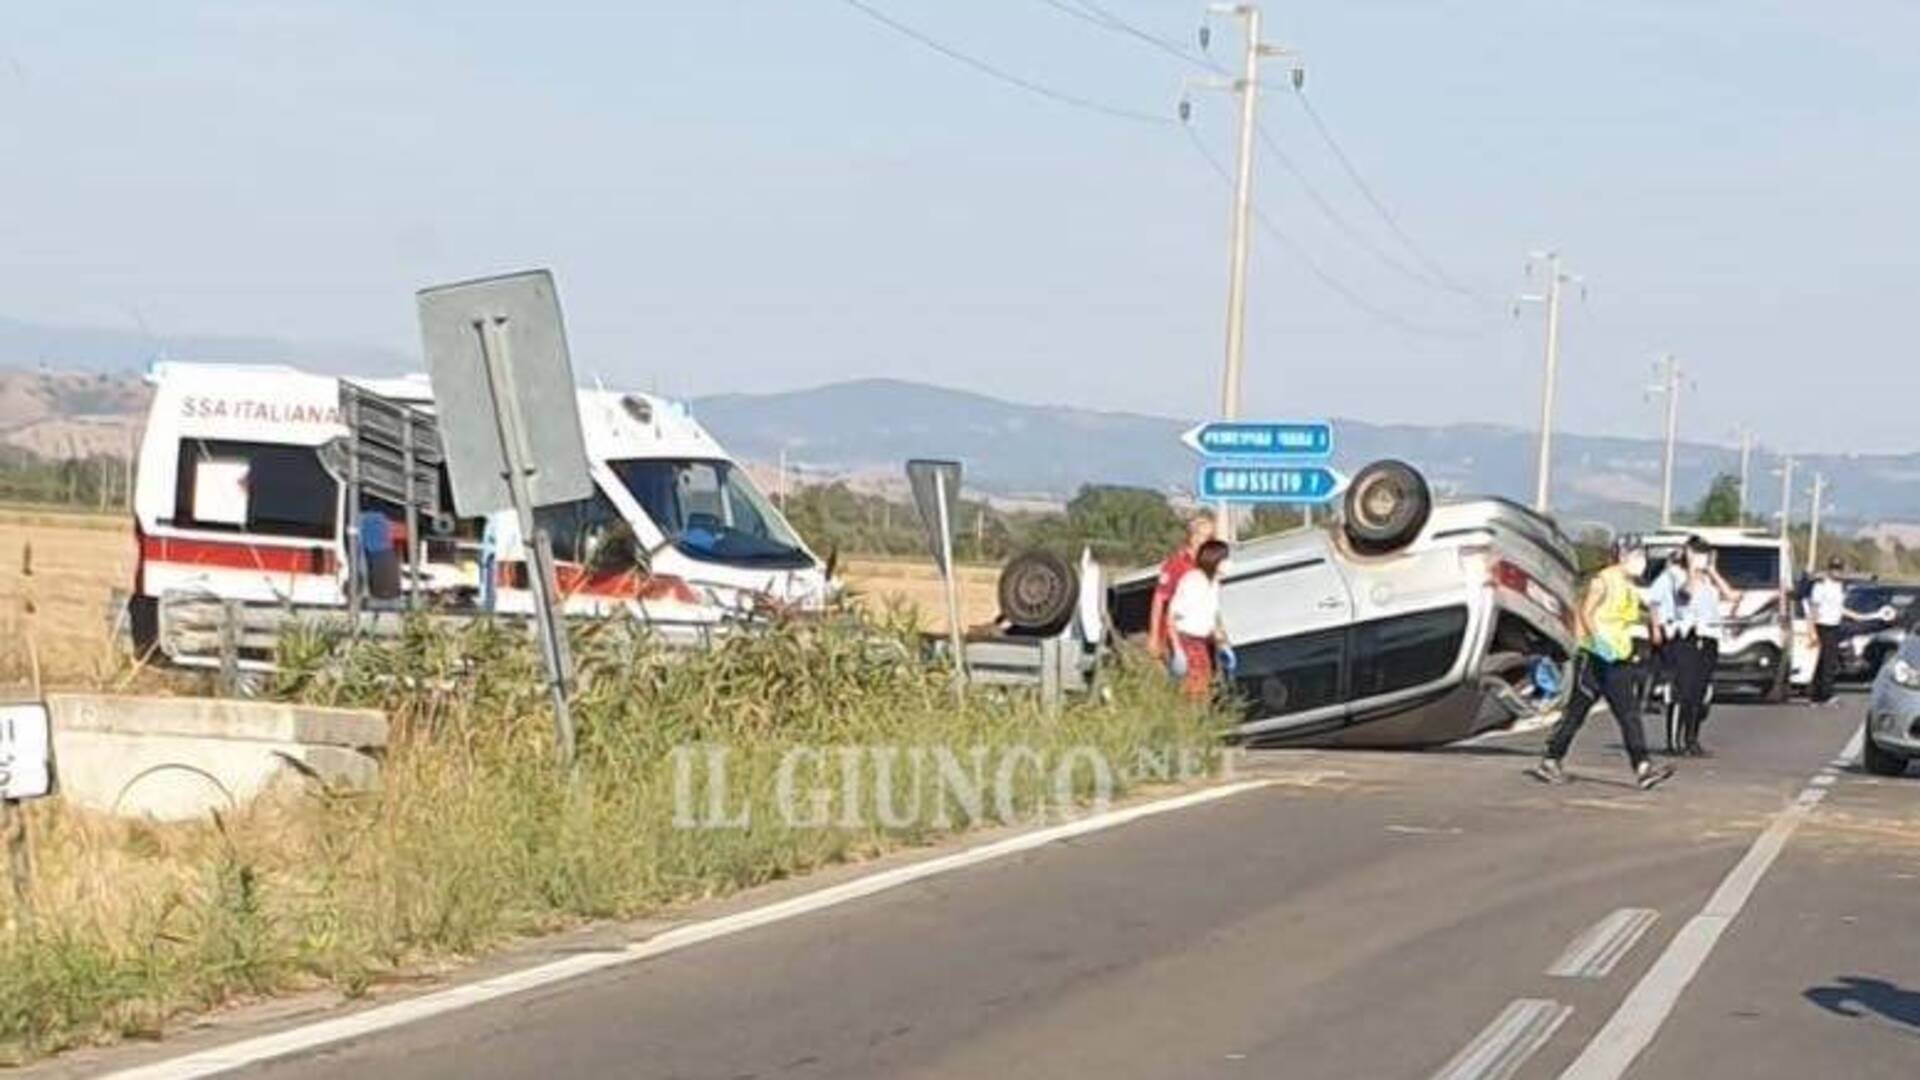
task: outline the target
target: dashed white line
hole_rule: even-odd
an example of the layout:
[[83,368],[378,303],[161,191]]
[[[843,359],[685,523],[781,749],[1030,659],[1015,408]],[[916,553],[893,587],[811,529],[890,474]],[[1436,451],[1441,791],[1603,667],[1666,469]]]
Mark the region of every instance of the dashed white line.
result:
[[1576,938],[1562,955],[1545,971],[1550,977],[1604,979],[1658,919],[1658,911],[1642,908],[1627,908],[1614,911]]
[[1520,999],[1511,1003],[1471,1042],[1433,1076],[1433,1080],[1506,1080],[1518,1072],[1531,1055],[1543,1045],[1572,1012],[1572,1008],[1552,1000]]
[[[1619,1080],[1669,1017],[1679,998],[1794,833],[1827,794],[1827,787],[1810,784],[1784,810],[1780,811],[1717,888],[1700,912],[1685,924],[1607,1022],[1561,1076],[1561,1080]],[[1856,728],[1840,757],[1851,764],[1862,750],[1862,732]]]
[[915,882],[1165,813],[1177,811],[1266,786],[1270,781],[1258,779],[1228,784],[1093,815],[942,856],[883,871],[742,912],[676,928],[615,951],[580,954],[480,982],[463,985],[274,1034],[262,1036],[111,1074],[108,1080],[191,1080],[285,1057],[488,1002],[606,968],[643,960],[845,903]]

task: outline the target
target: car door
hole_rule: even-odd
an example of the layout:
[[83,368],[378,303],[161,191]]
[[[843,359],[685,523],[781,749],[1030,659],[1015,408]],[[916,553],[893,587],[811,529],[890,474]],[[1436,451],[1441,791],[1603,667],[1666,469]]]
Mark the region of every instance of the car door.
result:
[[1237,655],[1236,688],[1248,704],[1248,723],[1241,729],[1248,734],[1338,723],[1345,714],[1344,693],[1348,648],[1347,631],[1353,615],[1353,602],[1346,582],[1327,545],[1319,539],[1257,564],[1236,568],[1230,561],[1222,578],[1221,619]]

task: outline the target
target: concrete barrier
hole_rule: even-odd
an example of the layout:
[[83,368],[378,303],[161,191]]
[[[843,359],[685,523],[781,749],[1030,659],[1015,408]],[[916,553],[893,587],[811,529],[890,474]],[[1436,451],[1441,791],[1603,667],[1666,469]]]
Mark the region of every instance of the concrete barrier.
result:
[[117,814],[166,821],[194,818],[247,801],[281,781],[317,781],[337,790],[372,790],[379,782],[378,752],[386,746],[389,729],[384,715],[374,710],[337,709],[241,700],[54,693],[47,695],[59,795],[79,806]]

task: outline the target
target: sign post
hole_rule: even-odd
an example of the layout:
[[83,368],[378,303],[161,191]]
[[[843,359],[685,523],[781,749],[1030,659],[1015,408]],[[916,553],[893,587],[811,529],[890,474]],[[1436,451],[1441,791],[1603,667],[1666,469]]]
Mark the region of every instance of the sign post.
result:
[[956,461],[915,459],[906,464],[907,477],[924,525],[928,529],[932,555],[942,576],[958,687],[965,682],[964,644],[953,556],[952,522],[961,482],[961,464]]
[[555,717],[556,754],[564,767],[572,764],[576,740],[568,700],[572,680],[567,641],[558,608],[550,542],[535,519],[535,507],[587,498],[593,491],[578,414],[578,402],[555,288],[550,273],[540,270],[421,290],[417,297],[429,370],[435,394],[456,511],[465,517],[511,509],[526,553],[535,625],[548,672]]

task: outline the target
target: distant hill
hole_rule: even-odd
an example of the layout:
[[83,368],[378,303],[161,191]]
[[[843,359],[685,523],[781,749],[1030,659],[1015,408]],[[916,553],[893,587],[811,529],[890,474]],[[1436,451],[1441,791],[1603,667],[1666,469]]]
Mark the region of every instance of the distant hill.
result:
[[[1195,458],[1177,439],[1191,419],[1021,403],[904,380],[866,379],[783,393],[712,395],[693,402],[694,413],[739,457],[771,467],[785,452],[792,474],[808,482],[846,478],[867,491],[897,491],[906,458],[948,456],[964,460],[968,487],[1004,501],[1060,502],[1086,483],[1123,483],[1180,494],[1193,485]],[[144,413],[149,390],[133,371],[145,369],[151,344],[135,335],[103,334],[87,352],[88,335],[62,339],[67,357],[91,356],[100,366],[74,364],[83,370],[37,370],[8,351],[8,323],[0,319],[0,443],[55,457],[125,453],[131,427]],[[1336,462],[1348,470],[1381,457],[1398,457],[1418,465],[1443,492],[1494,494],[1531,499],[1535,436],[1526,430],[1485,424],[1387,425],[1336,418]],[[1555,507],[1572,527],[1593,519],[1628,528],[1648,527],[1657,519],[1661,446],[1651,440],[1561,434],[1556,440]],[[1834,525],[1920,524],[1920,457],[1920,452],[1901,455],[1823,455],[1800,460],[1800,467],[1827,473]],[[400,371],[412,366],[399,356],[364,363],[353,350],[334,350],[330,364],[307,359],[315,350],[228,338],[212,351],[213,358],[273,359],[319,370]],[[1676,503],[1691,506],[1718,472],[1737,470],[1737,453],[1731,448],[1685,442],[1677,455]],[[1756,453],[1752,474],[1755,512],[1775,512],[1780,491],[1773,456]],[[170,354],[186,360],[210,357],[183,344]],[[1796,498],[1795,517],[1805,518],[1803,493]]]
[[[899,380],[868,379],[785,393],[716,395],[695,401],[695,413],[736,455],[771,462],[785,450],[790,462],[812,473],[894,471],[909,456],[950,456],[964,460],[968,485],[994,494],[1067,496],[1086,482],[1130,483],[1172,492],[1192,489],[1196,459],[1177,439],[1191,419],[1014,403],[987,396]],[[1336,418],[1336,462],[1348,470],[1384,456],[1412,461],[1443,491],[1493,494],[1531,500],[1536,437],[1529,431],[1486,424],[1386,425]],[[1645,527],[1657,521],[1662,447],[1656,441],[1563,434],[1556,437],[1555,506],[1566,519],[1595,518],[1626,527]],[[1823,455],[1799,460],[1801,469],[1820,469],[1828,475],[1834,522],[1920,521],[1920,453],[1900,455]],[[1676,455],[1676,503],[1696,502],[1717,473],[1738,471],[1738,454],[1733,448],[1683,442]],[[1778,509],[1777,459],[1756,452],[1752,466],[1753,508],[1770,513]],[[1805,516],[1804,494],[1797,499],[1796,516]]]

